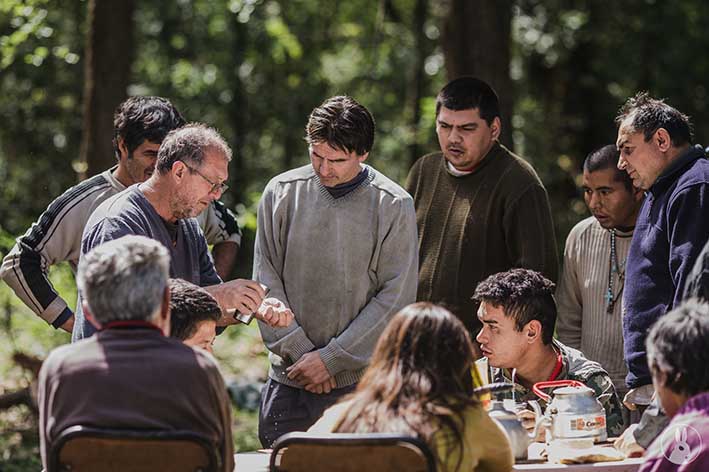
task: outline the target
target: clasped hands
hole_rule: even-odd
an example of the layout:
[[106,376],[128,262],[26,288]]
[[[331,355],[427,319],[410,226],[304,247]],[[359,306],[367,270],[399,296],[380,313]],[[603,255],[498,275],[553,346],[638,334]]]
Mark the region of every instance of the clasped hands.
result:
[[288,378],[302,385],[305,390],[312,393],[321,394],[325,394],[330,393],[332,389],[336,388],[335,378],[330,375],[317,350],[305,354],[292,365],[286,369]]

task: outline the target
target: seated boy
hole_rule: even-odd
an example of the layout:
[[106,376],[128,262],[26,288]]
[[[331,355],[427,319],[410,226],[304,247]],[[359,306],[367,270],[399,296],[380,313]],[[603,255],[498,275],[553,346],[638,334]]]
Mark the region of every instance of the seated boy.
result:
[[171,320],[170,318],[171,327],[170,336],[180,339],[187,345],[204,349],[212,353],[212,347],[216,334],[216,326],[221,314],[221,310],[216,300],[205,290],[193,284],[181,279],[169,279],[169,285],[171,297],[170,302]]
[[[477,315],[483,325],[476,338],[491,369],[490,376],[491,382],[511,382],[515,384],[515,400],[522,402],[538,398],[530,389],[537,382],[556,380],[578,380],[593,390],[606,411],[606,429],[609,437],[620,435],[624,428],[620,403],[613,384],[608,374],[598,362],[587,360],[580,351],[566,346],[553,338],[557,312],[553,296],[554,284],[535,271],[526,269],[514,269],[489,276],[477,286],[473,299],[481,303]],[[528,421],[532,412],[522,412],[520,416]],[[531,428],[533,423],[525,420],[525,427]]]

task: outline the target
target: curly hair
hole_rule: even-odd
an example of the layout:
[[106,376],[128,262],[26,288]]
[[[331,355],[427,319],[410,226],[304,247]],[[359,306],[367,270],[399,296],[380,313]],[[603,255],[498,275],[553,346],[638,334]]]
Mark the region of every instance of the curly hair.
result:
[[169,132],[182,126],[186,123],[183,117],[170,101],[164,98],[155,96],[135,96],[127,99],[118,106],[114,113],[114,129],[113,146],[116,159],[120,159],[120,153],[118,144],[119,138],[124,141],[129,157],[145,140],[159,145]]
[[170,335],[181,340],[185,340],[191,337],[196,333],[199,323],[210,320],[217,322],[221,315],[221,308],[214,297],[201,287],[181,279],[171,279],[167,282],[170,289],[171,330]]
[[478,284],[472,298],[478,302],[484,302],[503,309],[506,316],[511,317],[515,320],[515,329],[521,332],[526,324],[533,320],[540,321],[542,328],[542,342],[549,345],[552,341],[557,315],[557,309],[553,295],[555,287],[554,283],[547,279],[539,272],[528,269],[517,268],[502,272],[490,276]]

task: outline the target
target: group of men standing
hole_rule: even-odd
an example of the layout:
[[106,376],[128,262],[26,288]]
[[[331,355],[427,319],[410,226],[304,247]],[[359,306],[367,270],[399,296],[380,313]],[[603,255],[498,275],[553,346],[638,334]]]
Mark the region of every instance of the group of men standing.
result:
[[[232,215],[217,201],[226,187],[231,151],[217,131],[200,124],[187,124],[167,100],[154,97],[130,98],[117,110],[115,148],[119,166],[77,185],[55,200],[4,260],[1,275],[26,304],[52,325],[73,330],[73,341],[127,327],[142,328],[166,309],[158,298],[135,319],[102,318],[88,293],[89,279],[80,283],[76,314],[71,312],[48,283],[47,266],[66,259],[81,268],[84,259],[96,278],[121,266],[120,257],[103,255],[113,262],[99,265],[97,251],[113,240],[124,241],[113,252],[147,244],[143,240],[126,242],[124,236],[137,235],[159,242],[169,256],[169,274],[205,287],[222,306],[221,328],[238,322],[231,312],[254,313],[270,356],[269,378],[261,395],[259,437],[266,448],[285,432],[308,429],[335,401],[356,388],[380,333],[396,311],[417,300],[441,304],[460,317],[502,379],[512,369],[520,371],[522,387],[547,378],[581,378],[592,383],[614,421],[612,433],[620,433],[624,424],[614,386],[625,395],[630,405],[647,405],[652,395],[643,342],[650,325],[680,301],[694,263],[709,236],[708,199],[709,165],[701,148],[692,146],[689,119],[669,105],[641,94],[629,100],[618,119],[618,141],[591,153],[584,162],[583,192],[592,217],[581,222],[569,233],[556,303],[552,295],[559,268],[548,194],[532,166],[500,143],[501,124],[498,97],[488,83],[466,76],[446,84],[436,99],[436,131],[441,151],[421,158],[412,167],[404,189],[365,162],[374,144],[375,121],[367,109],[348,96],[331,97],[312,111],[305,129],[310,163],[274,177],[265,188],[259,206],[252,280],[221,281],[233,262],[240,233]],[[52,384],[79,350],[65,349],[49,358],[43,376]],[[141,300],[105,300],[107,310]],[[46,405],[45,415],[62,414]],[[42,439],[51,442],[52,434],[44,430]],[[552,341],[555,325],[560,341]],[[166,292],[161,281],[154,290]],[[215,244],[210,256],[207,243]]]

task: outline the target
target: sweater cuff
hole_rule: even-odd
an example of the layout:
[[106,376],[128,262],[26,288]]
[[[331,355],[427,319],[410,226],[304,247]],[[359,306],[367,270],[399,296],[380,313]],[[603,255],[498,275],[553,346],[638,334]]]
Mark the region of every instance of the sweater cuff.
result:
[[51,325],[56,329],[60,328],[67,320],[73,316],[73,313],[67,306],[57,317],[52,323],[51,321]]
[[288,335],[288,357],[290,357],[291,362],[295,363],[301,357],[306,353],[314,350],[315,346],[306,335],[302,327],[298,327],[297,329]]
[[347,367],[343,361],[345,352],[339,345],[335,339],[332,339],[326,346],[318,350],[318,352],[330,375],[334,376],[340,372],[347,369]]

